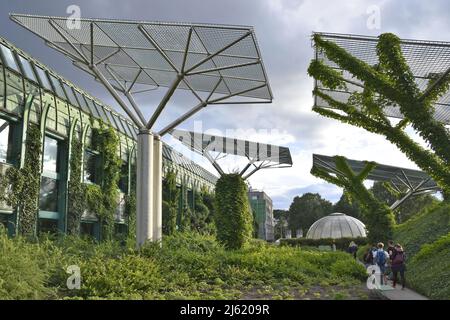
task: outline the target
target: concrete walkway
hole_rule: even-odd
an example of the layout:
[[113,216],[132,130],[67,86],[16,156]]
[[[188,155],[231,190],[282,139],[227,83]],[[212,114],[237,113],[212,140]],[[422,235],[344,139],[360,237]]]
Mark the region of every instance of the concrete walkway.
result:
[[401,289],[401,285],[394,288],[390,285],[383,285],[380,290],[377,290],[378,294],[382,295],[385,299],[392,300],[429,300],[427,297],[423,296],[408,288],[406,288],[403,290]]

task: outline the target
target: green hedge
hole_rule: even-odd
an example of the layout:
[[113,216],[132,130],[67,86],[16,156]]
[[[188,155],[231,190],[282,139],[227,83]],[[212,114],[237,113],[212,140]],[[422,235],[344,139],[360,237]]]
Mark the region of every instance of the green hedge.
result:
[[237,249],[243,247],[252,237],[252,230],[253,218],[252,213],[248,199],[247,191],[247,187],[242,177],[238,174],[225,174],[220,177],[216,184],[215,211],[215,222],[217,230],[217,238],[227,249]]
[[410,258],[416,254],[424,244],[431,243],[450,232],[450,204],[440,203],[442,204],[434,205],[426,209],[421,213],[402,224],[396,226],[394,233],[394,240],[402,245],[405,249],[407,254]]
[[441,204],[431,206],[418,215],[409,220],[405,223],[397,226],[394,235],[394,240],[402,244],[405,250],[407,258],[407,285],[422,294],[434,299],[450,299],[450,204],[440,203]]
[[447,234],[431,244],[424,245],[418,253],[412,258],[408,267],[407,280],[409,284],[419,292],[433,299],[450,299],[450,233]]
[[[313,252],[291,247],[278,247],[258,241],[252,241],[242,250],[226,250],[213,236],[179,232],[164,238],[164,246],[150,242],[137,251],[134,242],[130,240],[125,247],[118,241],[105,241],[96,245],[93,241],[81,237],[67,236],[54,240],[40,238],[38,243],[26,242],[23,237],[9,238],[0,231],[0,299],[185,299],[247,299],[248,295],[274,299],[291,299],[302,294],[301,298],[311,297],[317,299],[314,293],[319,285],[323,296],[331,298],[337,294],[345,294],[361,284],[366,278],[366,269],[344,252]],[[67,277],[66,268],[70,265],[80,266],[82,280],[80,290],[67,290],[66,285]]]
[[348,247],[351,241],[354,241],[358,246],[362,246],[368,243],[367,238],[355,238],[325,239],[316,239],[298,238],[293,239],[281,239],[281,245],[294,246],[305,246],[310,247],[327,246],[331,246],[334,242],[338,250],[346,250]]

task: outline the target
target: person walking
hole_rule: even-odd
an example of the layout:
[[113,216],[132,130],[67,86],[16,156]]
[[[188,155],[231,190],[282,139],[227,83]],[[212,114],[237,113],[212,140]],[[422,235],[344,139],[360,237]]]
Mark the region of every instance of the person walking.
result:
[[364,261],[366,268],[374,264],[374,259],[373,257],[374,253],[373,247],[370,247],[367,251],[364,256]]
[[402,288],[403,291],[404,289],[406,284],[405,273],[406,269],[405,260],[406,256],[404,251],[401,245],[396,243],[395,248],[395,249],[391,258],[391,267],[393,274],[393,287],[395,288],[398,281],[398,273],[400,273]]
[[379,268],[380,270],[380,284],[383,285],[383,284],[387,284],[386,269],[386,265],[389,258],[389,254],[384,250],[384,244],[381,242],[377,244],[377,248],[378,248],[375,252],[373,257],[375,262]]
[[353,256],[356,261],[357,257],[357,252],[358,248],[357,244],[353,241],[351,241],[348,248],[348,252],[353,255]]
[[394,241],[389,239],[388,244],[387,252],[389,256],[387,263],[386,273],[388,280],[393,280],[393,273],[391,267],[392,258],[395,251]]

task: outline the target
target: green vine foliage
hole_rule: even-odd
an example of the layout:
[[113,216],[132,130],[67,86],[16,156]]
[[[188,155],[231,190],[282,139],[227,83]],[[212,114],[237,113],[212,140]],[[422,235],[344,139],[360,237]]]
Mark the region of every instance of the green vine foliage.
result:
[[162,225],[164,235],[169,235],[173,234],[176,230],[177,224],[177,218],[179,198],[179,191],[176,185],[176,173],[173,169],[169,169],[163,182],[163,197],[162,220],[163,218]]
[[[322,51],[328,59],[363,83],[364,87],[363,92],[353,92],[347,103],[338,101],[320,89],[315,89],[314,94],[324,100],[333,108],[344,112],[339,113],[316,105],[313,109],[316,113],[353,125],[384,136],[437,182],[442,189],[445,199],[449,201],[450,191],[450,133],[443,123],[438,122],[433,118],[434,112],[434,105],[439,98],[448,91],[450,84],[450,76],[443,77],[431,75],[428,87],[423,91],[418,88],[413,75],[402,53],[399,38],[392,34],[387,33],[379,36],[377,45],[378,65],[371,66],[355,57],[333,42],[324,40],[318,33],[314,35],[313,40],[317,49]],[[320,61],[312,60],[308,70],[309,75],[321,82],[322,86],[328,89],[344,88],[347,81],[334,70]],[[405,118],[394,126],[384,114],[383,109],[388,105],[394,105],[399,107]],[[424,148],[407,135],[404,130],[408,123],[429,145],[430,149]]]
[[386,241],[392,239],[395,223],[395,218],[391,209],[384,203],[378,200],[363,184],[368,175],[377,165],[372,162],[367,162],[365,167],[359,174],[355,174],[350,167],[344,157],[340,156],[334,156],[337,170],[342,174],[338,175],[332,175],[320,167],[313,166],[311,173],[317,177],[343,188],[347,196],[351,199],[357,199],[362,206],[364,218],[368,232],[368,239],[373,243],[381,241]]
[[13,167],[7,170],[4,177],[0,177],[0,201],[4,201],[10,206],[18,211],[19,219],[18,232],[22,235],[30,237],[36,236],[39,192],[40,188],[41,157],[42,151],[41,135],[39,127],[33,124],[29,124],[27,131],[25,160],[23,168],[18,169]]
[[101,181],[100,185],[93,184],[86,187],[87,206],[89,211],[96,213],[100,220],[102,228],[102,240],[112,239],[114,232],[114,218],[118,203],[119,193],[118,188],[118,184],[120,177],[121,160],[119,154],[119,147],[120,141],[113,127],[103,125],[93,130],[93,149],[99,152],[101,160],[101,166],[103,169],[101,173]]
[[239,174],[223,174],[218,180],[216,184],[215,207],[215,222],[217,230],[217,238],[227,249],[237,249],[242,247],[249,242],[252,237],[253,223],[253,218],[252,213],[248,199],[247,191],[247,186],[245,182]]
[[137,175],[136,169],[137,171],[136,162],[131,160],[130,179],[130,194],[125,195],[125,216],[127,220],[128,230],[128,238],[132,240],[135,239],[136,233],[136,186],[137,178],[136,173]]
[[82,181],[82,168],[83,144],[79,138],[73,137],[71,145],[70,170],[70,174],[68,186],[68,205],[67,228],[68,234],[76,235],[80,234],[80,229],[81,217],[84,211],[86,201],[85,192],[86,188]]

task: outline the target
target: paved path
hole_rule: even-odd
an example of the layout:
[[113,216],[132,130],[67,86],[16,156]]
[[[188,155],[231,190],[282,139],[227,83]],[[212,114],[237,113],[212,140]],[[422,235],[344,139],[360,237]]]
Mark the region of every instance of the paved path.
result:
[[403,290],[401,289],[401,285],[394,288],[390,285],[383,285],[380,290],[376,290],[379,295],[383,296],[383,298],[390,300],[429,300],[428,298],[408,288],[406,288]]

